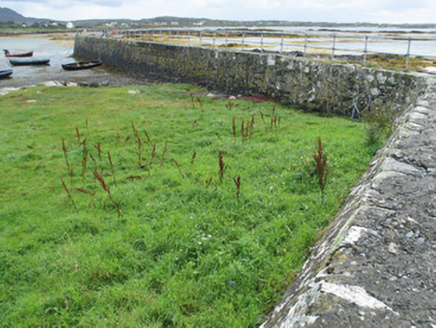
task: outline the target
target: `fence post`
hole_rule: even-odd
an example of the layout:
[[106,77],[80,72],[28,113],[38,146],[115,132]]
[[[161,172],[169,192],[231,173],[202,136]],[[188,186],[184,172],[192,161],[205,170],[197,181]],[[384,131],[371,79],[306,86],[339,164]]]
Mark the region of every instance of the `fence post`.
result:
[[336,38],[336,34],[333,35],[333,40],[332,55],[332,60],[334,57],[335,50]]
[[244,45],[245,37],[245,33],[242,34],[242,39],[241,50],[244,50]]
[[201,30],[199,35],[200,43],[200,48],[202,45],[202,32]]
[[368,36],[365,36],[365,41],[364,52],[363,65],[366,65],[367,49],[368,40]]
[[216,46],[216,34],[214,31],[213,36],[213,47],[215,50]]
[[261,49],[263,52],[263,42],[264,44],[263,39],[263,33],[261,33]]
[[281,34],[281,38],[280,53],[284,52],[283,51],[284,39],[284,33]]
[[408,47],[406,57],[406,61],[405,68],[407,71],[409,64],[410,51],[411,43],[411,38],[409,38],[408,41]]
[[188,31],[188,46],[190,46],[190,31]]
[[304,57],[306,57],[307,47],[308,38],[307,37],[307,33],[305,33],[305,37],[304,50]]
[[180,38],[179,31],[177,31],[177,44],[180,44]]
[[228,32],[226,32],[225,44],[225,48],[227,52],[228,46]]

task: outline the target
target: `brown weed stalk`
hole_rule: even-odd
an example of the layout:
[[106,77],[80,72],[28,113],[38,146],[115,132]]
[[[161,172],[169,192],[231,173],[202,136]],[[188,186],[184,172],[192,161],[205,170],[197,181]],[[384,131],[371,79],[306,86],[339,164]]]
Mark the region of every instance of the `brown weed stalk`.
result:
[[75,128],[77,136],[77,137],[79,144],[81,143],[81,139],[79,130],[77,129],[79,128]]
[[70,172],[70,166],[69,164],[67,151],[64,140],[62,137],[62,148],[64,155],[67,167],[67,171]]
[[180,165],[179,164],[175,159],[172,159],[174,163],[178,169],[180,174],[182,174]]
[[242,143],[244,143],[245,135],[245,124],[244,120],[242,120],[241,125],[241,131]]
[[223,160],[223,156],[224,152],[220,150],[218,151],[219,165],[219,174],[220,180],[221,182],[224,176],[224,173],[228,166],[228,165],[225,164]]
[[83,145],[82,162],[82,171],[81,175],[83,180],[85,179],[85,175],[87,166],[88,153],[89,153],[87,148],[86,145],[86,137],[83,141]]
[[250,132],[249,137],[250,141],[252,138],[253,132],[255,120],[255,118],[253,114],[252,117],[250,125]]
[[236,197],[238,200],[240,196],[240,189],[241,185],[240,181],[241,177],[239,175],[238,177],[234,177],[233,180],[237,188]]
[[159,166],[162,166],[165,156],[165,155],[167,151],[167,141],[165,141],[165,143],[161,158],[161,161]]
[[194,150],[191,161],[191,165],[193,165],[196,157],[196,151],[194,148]]
[[156,145],[154,142],[150,158],[149,165],[150,170],[152,165],[152,164],[156,154]]
[[233,117],[232,122],[232,127],[233,131],[234,141],[236,144],[236,119],[237,118]]
[[95,192],[84,190],[86,189],[79,188],[75,188],[76,190],[82,193],[83,193],[94,196],[95,194]]
[[138,164],[139,168],[143,168],[142,161],[142,141],[139,135],[138,131],[135,126],[133,122],[132,124],[132,127],[133,133],[137,141],[138,153]]
[[327,183],[328,172],[327,159],[328,159],[327,155],[324,151],[321,139],[322,138],[318,137],[317,142],[316,149],[317,150],[313,152],[313,158],[315,162],[316,166],[316,170],[318,177],[318,182],[321,192],[322,200],[324,203],[324,190]]
[[101,186],[107,193],[110,199],[113,203],[117,210],[119,216],[122,216],[122,213],[119,207],[117,202],[114,200],[110,191],[110,186],[106,184],[106,183],[103,177],[99,174],[97,170],[94,170],[93,172],[94,176]]
[[78,213],[78,211],[77,207],[69,190],[64,181],[61,176],[61,179],[60,177],[63,186],[67,194],[73,205],[73,208],[74,206],[76,212]]
[[147,132],[148,131],[144,131],[144,133],[147,139],[149,145],[153,144],[152,143],[151,139]]
[[115,171],[113,163],[110,152],[108,150],[108,159],[110,163],[110,166],[112,174],[114,181],[115,186],[117,186],[116,176],[115,175]]
[[96,146],[95,144],[94,147],[95,148],[96,148],[98,152],[99,162],[101,162],[101,152],[102,154],[101,145],[99,141]]

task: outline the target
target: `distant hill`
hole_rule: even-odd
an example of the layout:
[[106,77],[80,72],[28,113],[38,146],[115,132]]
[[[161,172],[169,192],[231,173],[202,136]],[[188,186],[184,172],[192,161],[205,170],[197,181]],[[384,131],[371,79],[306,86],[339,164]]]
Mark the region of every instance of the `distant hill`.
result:
[[0,22],[5,22],[24,23],[31,24],[37,22],[48,22],[51,20],[47,19],[42,19],[25,17],[18,13],[8,8],[4,8],[0,7]]
[[[113,26],[117,25],[121,26],[142,27],[158,26],[162,27],[167,26],[191,26],[238,27],[242,27],[254,26],[258,27],[267,26],[316,26],[320,26],[328,28],[337,27],[374,26],[379,27],[396,27],[419,28],[436,28],[436,24],[385,24],[363,23],[343,23],[321,22],[298,22],[271,20],[253,21],[233,21],[202,18],[190,18],[166,16],[151,18],[146,18],[138,20],[126,19],[92,19],[78,20],[72,21],[77,28],[82,27],[98,27]],[[24,23],[28,24],[39,23],[47,23],[55,21],[59,23],[67,23],[51,19],[46,19],[25,17],[18,13],[8,8],[4,8],[0,7],[0,23],[5,22]]]

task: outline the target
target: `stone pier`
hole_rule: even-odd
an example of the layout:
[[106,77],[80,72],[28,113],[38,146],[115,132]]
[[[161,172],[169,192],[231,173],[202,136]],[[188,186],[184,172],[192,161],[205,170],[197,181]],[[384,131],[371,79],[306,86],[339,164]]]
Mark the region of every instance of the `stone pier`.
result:
[[436,328],[436,246],[435,242],[436,206],[436,85],[434,80],[428,80],[429,85],[424,95],[402,115],[400,126],[374,160],[358,186],[353,190],[344,206],[323,237],[313,249],[309,258],[298,276],[262,327],[267,328],[277,327],[286,328],[311,327],[342,328],[388,327],[397,328]]
[[296,103],[306,109],[336,112],[356,117],[367,108],[375,110],[381,106],[389,106],[401,113],[398,127],[384,147],[379,151],[358,185],[353,190],[343,207],[312,251],[308,260],[279,303],[262,326],[268,328],[324,327],[329,328],[355,327],[436,328],[436,243],[436,80],[423,74],[410,74],[348,65],[319,62],[273,54],[226,52],[220,50],[149,43],[127,43],[109,39],[77,36],[74,55],[90,59],[99,58],[106,64],[147,77],[161,77],[168,80],[200,83],[225,92],[250,95],[263,94],[291,103]]

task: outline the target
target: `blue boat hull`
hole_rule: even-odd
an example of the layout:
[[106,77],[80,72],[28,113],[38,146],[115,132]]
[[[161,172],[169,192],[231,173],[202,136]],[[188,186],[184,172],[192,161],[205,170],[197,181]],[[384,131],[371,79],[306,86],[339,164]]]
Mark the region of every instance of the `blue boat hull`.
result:
[[5,70],[0,70],[0,79],[6,78],[10,76],[13,72],[13,70],[12,69],[9,69]]
[[50,60],[51,59],[9,59],[10,64],[13,65],[17,66],[18,65],[45,65],[49,64]]

